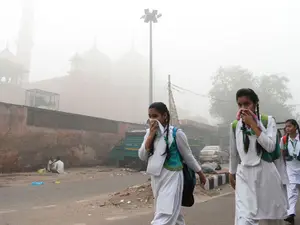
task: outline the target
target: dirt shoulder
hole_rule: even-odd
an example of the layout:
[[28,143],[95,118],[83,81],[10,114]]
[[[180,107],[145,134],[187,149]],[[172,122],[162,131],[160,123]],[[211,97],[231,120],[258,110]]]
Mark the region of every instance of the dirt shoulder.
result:
[[[102,201],[95,201],[91,203],[93,207],[114,208],[119,208],[125,210],[130,210],[139,209],[137,210],[152,208],[153,206],[154,200],[152,192],[151,184],[150,179],[145,183],[140,185],[136,185],[128,188],[122,191],[111,194],[106,201],[100,200]],[[198,179],[194,194],[196,199],[200,200],[198,199],[210,198],[224,193],[224,187],[226,192],[228,185],[224,185],[218,188],[211,190],[205,190],[199,183]]]
[[34,182],[43,182],[47,183],[64,182],[70,182],[87,180],[92,179],[100,179],[104,177],[113,176],[124,176],[129,175],[133,173],[137,173],[137,171],[129,169],[121,168],[96,167],[95,167],[93,168],[80,168],[70,169],[66,170],[64,174],[44,173],[40,174],[37,172],[24,173],[4,174],[0,174],[0,186],[17,186],[28,185]]
[[[77,224],[83,225],[110,224],[111,221],[117,218],[126,218],[130,216],[152,215],[153,211],[153,198],[150,183],[149,181],[143,184],[132,186],[119,192],[110,194],[105,194],[80,201],[74,202],[67,202],[43,208],[36,208],[8,213],[6,214],[2,214],[0,218],[0,224],[19,225],[17,224],[28,225],[34,224],[43,225],[53,224],[60,225],[79,225]],[[214,197],[233,191],[228,185],[224,185],[214,190],[206,191],[197,184],[195,192],[196,207],[198,203],[207,201]],[[94,177],[102,177],[97,175],[97,170],[85,170],[85,172],[81,171],[73,172],[79,176],[83,175],[87,177],[95,173]],[[120,176],[133,172],[121,170],[114,170],[114,172],[107,172],[109,177],[111,173],[116,176]]]

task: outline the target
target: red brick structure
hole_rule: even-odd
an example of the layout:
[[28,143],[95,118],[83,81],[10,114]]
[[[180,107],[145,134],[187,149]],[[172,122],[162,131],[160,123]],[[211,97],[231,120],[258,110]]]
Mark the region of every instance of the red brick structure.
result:
[[54,111],[4,103],[0,103],[0,172],[32,171],[45,166],[49,157],[53,157],[60,156],[65,163],[66,167],[85,166],[90,166],[102,164],[106,159],[110,150],[124,135],[127,129],[141,129],[144,125],[126,123],[122,122],[68,113],[58,111]]

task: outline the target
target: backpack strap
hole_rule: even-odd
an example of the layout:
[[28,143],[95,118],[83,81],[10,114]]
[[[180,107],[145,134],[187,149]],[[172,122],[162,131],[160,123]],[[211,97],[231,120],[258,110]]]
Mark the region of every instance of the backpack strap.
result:
[[282,138],[284,146],[285,145],[287,144],[287,136],[285,134]]
[[238,121],[236,120],[235,119],[232,123],[232,128],[235,130],[237,126]]
[[[261,121],[264,127],[267,129],[268,125],[268,118],[269,116],[265,114],[261,114]],[[238,120],[234,120],[232,123],[232,127],[234,134],[235,137],[236,131],[235,133],[237,125],[238,124]]]
[[261,114],[261,121],[264,127],[267,129],[268,125],[268,117],[270,116],[263,114]]
[[178,130],[178,128],[177,127],[173,127],[172,135],[175,142],[176,142],[176,134]]
[[232,127],[234,135],[235,138],[236,135],[236,129],[238,121],[239,120],[234,120],[232,123]]

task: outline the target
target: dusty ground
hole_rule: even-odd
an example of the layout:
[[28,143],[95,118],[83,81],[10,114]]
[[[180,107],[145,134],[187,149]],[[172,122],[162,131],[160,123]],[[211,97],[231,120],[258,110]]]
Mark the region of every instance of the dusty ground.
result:
[[[60,174],[46,173],[40,174],[37,172],[27,173],[5,174],[0,175],[0,186],[12,186],[29,185],[35,181],[42,181],[46,183],[64,182],[85,181],[91,179],[95,180],[105,177],[116,177],[125,176],[134,173],[140,173],[134,170],[126,168],[118,168],[97,167],[93,168],[85,168],[71,169],[66,171],[65,174]],[[102,207],[109,208],[113,207],[114,208],[131,209],[152,208],[153,204],[153,198],[150,179],[145,183],[140,185],[136,185],[119,192],[108,194],[105,200],[104,200],[102,195],[100,199],[94,199],[86,205],[92,208]],[[202,196],[206,196],[211,197],[220,194],[220,190],[218,189],[208,191],[199,186],[199,180],[195,190],[195,196],[201,197]],[[206,174],[207,178],[212,174]]]
[[[151,204],[147,204],[143,207],[135,208],[115,206],[111,204],[106,205],[102,204],[108,200],[109,196],[101,196],[88,200],[87,201],[70,204],[58,205],[56,207],[52,207],[25,211],[21,211],[4,214],[0,214],[0,224],[7,225],[54,225],[52,224],[61,225],[100,225],[98,224],[109,225],[118,222],[128,225],[133,223],[122,222],[123,219],[133,216],[136,219],[145,217],[144,223],[138,223],[141,224],[149,224],[148,219],[153,217],[153,208]],[[193,208],[196,208],[201,201],[205,202],[211,199],[209,196],[196,194],[198,200]],[[222,194],[232,190],[226,185],[217,191]],[[184,208],[184,215],[186,210],[190,210],[190,208]]]
[[[138,173],[140,172],[127,168],[119,168],[97,167],[92,168],[80,168],[70,169],[66,170],[65,174],[61,174],[47,173],[39,174],[38,172],[24,173],[0,174],[0,187],[7,186],[12,186],[27,185],[33,182],[37,181],[41,181],[49,183],[62,182],[67,182],[82,181],[92,179],[98,179],[109,176],[114,177],[121,176],[125,176],[134,173]],[[223,173],[227,171],[227,169],[217,172],[219,173]],[[208,173],[207,176],[211,176]]]
[[137,171],[129,169],[119,168],[96,167],[94,168],[82,168],[72,169],[66,170],[65,174],[61,174],[47,173],[39,174],[38,172],[24,173],[4,174],[0,174],[0,186],[10,186],[27,185],[33,182],[37,181],[41,181],[49,183],[62,182],[68,182],[81,181],[91,179],[98,179],[107,176],[124,176],[132,173],[136,173]]
[[[130,215],[141,215],[152,214],[153,208],[153,201],[152,192],[149,181],[141,185],[136,185],[119,192],[109,194],[107,190],[116,191],[111,189],[122,184],[128,182],[123,188],[146,181],[147,177],[138,172],[127,169],[115,169],[100,167],[95,168],[84,168],[68,170],[65,175],[31,173],[23,174],[0,175],[0,184],[11,187],[0,189],[0,190],[24,190],[24,195],[41,198],[45,198],[44,194],[48,195],[52,199],[57,199],[53,202],[43,199],[42,204],[16,208],[13,208],[13,203],[10,207],[6,207],[0,210],[0,225],[30,225],[34,224],[41,225],[55,224],[60,225],[77,225],[81,224],[88,225],[104,224],[117,218],[124,218]],[[213,196],[218,195],[231,190],[227,184],[219,189],[211,191],[207,191],[197,186],[195,193],[196,202],[206,201]],[[31,187],[32,181],[45,181],[44,187]],[[28,202],[22,194],[16,195],[18,202]],[[69,192],[80,194],[77,199],[69,199]],[[61,181],[61,185],[48,184],[58,180]],[[104,185],[111,188],[107,188],[106,192],[102,191]],[[3,198],[6,194],[0,192],[0,197]],[[90,187],[94,187],[95,193],[90,190]],[[78,188],[84,193],[79,193]],[[30,184],[29,188],[24,186]],[[34,201],[30,198],[30,203]],[[46,191],[42,192],[43,188]],[[41,192],[38,196],[39,191]]]
[[[94,202],[94,207],[109,207],[113,206],[117,208],[128,209],[134,210],[132,209],[152,208],[153,206],[154,199],[153,197],[151,185],[149,180],[145,183],[140,185],[136,185],[128,188],[122,191],[111,194],[108,200],[104,201],[103,200]],[[221,187],[213,190],[206,190],[199,185],[199,180],[197,180],[197,184],[194,193],[196,198],[200,198],[204,196],[208,197],[212,197],[221,194]],[[206,175],[209,176],[211,175]]]

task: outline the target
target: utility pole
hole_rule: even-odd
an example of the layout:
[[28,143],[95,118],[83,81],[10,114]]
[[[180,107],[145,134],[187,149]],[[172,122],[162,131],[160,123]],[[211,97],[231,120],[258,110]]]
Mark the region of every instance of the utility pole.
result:
[[172,94],[171,85],[171,77],[169,73],[168,78],[168,94],[169,106],[169,110],[171,110],[171,98]]
[[150,35],[149,42],[150,40],[149,47],[149,105],[153,103],[153,54],[152,37],[152,22],[151,20],[149,24],[150,28]]
[[169,104],[170,120],[170,124],[173,125],[179,126],[180,124],[176,107],[174,97],[172,91],[171,77],[172,76],[168,75],[168,92]]
[[150,34],[149,53],[149,105],[153,103],[153,56],[152,37],[152,24],[158,22],[158,17],[159,19],[162,15],[163,14],[158,14],[158,11],[153,9],[151,13],[149,9],[144,9],[145,15],[144,15],[140,18],[145,20],[144,21],[145,23],[149,23],[150,29]]

